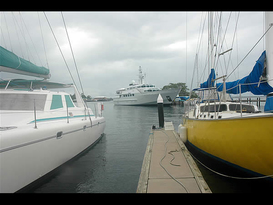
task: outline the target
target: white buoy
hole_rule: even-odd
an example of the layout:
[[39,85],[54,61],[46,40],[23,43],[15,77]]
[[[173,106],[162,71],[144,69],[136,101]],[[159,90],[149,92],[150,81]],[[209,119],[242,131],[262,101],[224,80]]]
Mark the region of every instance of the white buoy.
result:
[[185,127],[181,124],[178,126],[178,132],[183,143],[186,143],[187,141],[187,128]]

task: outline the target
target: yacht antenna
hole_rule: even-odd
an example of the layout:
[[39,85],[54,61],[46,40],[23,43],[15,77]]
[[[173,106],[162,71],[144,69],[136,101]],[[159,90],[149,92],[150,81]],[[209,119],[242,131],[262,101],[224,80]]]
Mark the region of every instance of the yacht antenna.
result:
[[139,66],[139,84],[144,84],[144,76],[142,72],[141,66]]

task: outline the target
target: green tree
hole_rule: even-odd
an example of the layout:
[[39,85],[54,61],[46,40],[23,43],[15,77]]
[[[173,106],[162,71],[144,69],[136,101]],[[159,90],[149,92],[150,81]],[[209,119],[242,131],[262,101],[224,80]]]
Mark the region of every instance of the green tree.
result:
[[[167,89],[175,88],[173,89],[181,88],[181,90],[179,94],[179,96],[189,96],[190,94],[189,90],[186,85],[186,83],[178,82],[180,83],[169,83],[169,85],[165,85],[162,89],[164,90]],[[194,92],[193,91],[191,98],[196,98],[197,96],[198,95]]]
[[84,99],[86,99],[86,95],[85,97],[84,93],[81,93],[81,97]]
[[179,83],[169,83],[169,85],[166,85],[162,88],[163,90],[168,89],[172,89],[172,88],[174,89],[181,88],[181,90],[179,94],[179,96],[187,96],[189,95],[189,91],[187,90],[189,90],[186,85],[186,83],[182,83],[183,82]]

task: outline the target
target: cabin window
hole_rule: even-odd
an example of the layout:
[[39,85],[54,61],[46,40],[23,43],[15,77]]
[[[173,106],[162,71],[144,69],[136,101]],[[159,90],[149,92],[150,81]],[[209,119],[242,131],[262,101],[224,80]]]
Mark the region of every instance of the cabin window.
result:
[[66,101],[67,107],[74,107],[74,105],[69,95],[65,95],[65,99]]
[[0,110],[34,110],[34,101],[35,99],[35,104],[36,110],[40,110],[40,111],[44,110],[45,103],[47,94],[33,94],[5,93],[1,93],[0,96]]
[[63,108],[62,98],[61,95],[52,95],[52,101],[50,109],[52,110],[53,109]]
[[[242,105],[242,112],[245,113],[254,113],[255,111],[254,106],[250,105]],[[241,112],[240,105],[241,104],[230,104],[229,107],[230,111],[232,111]]]
[[[209,104],[211,105],[201,106],[201,112],[218,112],[227,111],[227,107],[226,104],[222,104],[218,105],[220,104],[215,105],[213,104]],[[220,109],[219,107],[220,105]],[[216,111],[215,109],[216,107]]]

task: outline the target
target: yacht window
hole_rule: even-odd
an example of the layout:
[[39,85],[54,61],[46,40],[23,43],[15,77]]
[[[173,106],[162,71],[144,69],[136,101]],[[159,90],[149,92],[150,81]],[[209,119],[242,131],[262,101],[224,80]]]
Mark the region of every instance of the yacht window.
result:
[[69,95],[65,95],[65,99],[66,101],[67,107],[74,107],[74,105]]
[[50,109],[52,110],[53,109],[63,108],[62,98],[61,95],[52,95],[52,101]]
[[0,96],[0,110],[34,110],[34,99],[35,101],[36,110],[44,110],[45,103],[47,94],[23,94],[15,93],[17,94],[9,93],[1,93]]

